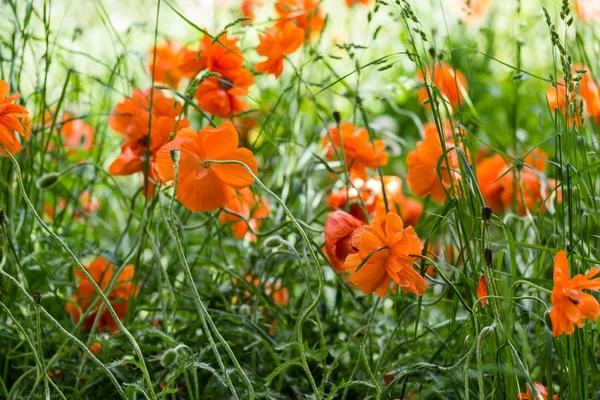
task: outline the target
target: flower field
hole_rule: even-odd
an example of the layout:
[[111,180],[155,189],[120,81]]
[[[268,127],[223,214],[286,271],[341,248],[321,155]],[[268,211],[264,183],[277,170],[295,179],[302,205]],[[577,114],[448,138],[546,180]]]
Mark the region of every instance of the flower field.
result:
[[0,231],[0,399],[600,399],[600,154],[600,0],[93,0],[0,0]]

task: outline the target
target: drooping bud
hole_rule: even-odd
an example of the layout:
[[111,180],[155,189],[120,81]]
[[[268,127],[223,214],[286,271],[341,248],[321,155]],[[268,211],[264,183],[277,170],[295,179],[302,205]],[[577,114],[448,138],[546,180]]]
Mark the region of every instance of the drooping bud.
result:
[[38,179],[36,181],[36,187],[39,189],[48,189],[55,185],[58,181],[60,177],[60,174],[54,172],[52,173],[45,174]]
[[160,362],[163,367],[168,368],[174,366],[176,362],[177,364],[178,356],[177,351],[173,349],[168,349],[163,355]]

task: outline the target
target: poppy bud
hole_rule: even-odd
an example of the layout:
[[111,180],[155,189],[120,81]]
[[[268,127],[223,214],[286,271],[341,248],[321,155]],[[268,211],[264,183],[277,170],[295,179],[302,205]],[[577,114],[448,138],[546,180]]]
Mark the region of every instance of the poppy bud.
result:
[[485,248],[484,251],[485,261],[487,266],[491,267],[492,265],[492,250],[488,248]]
[[485,340],[493,334],[495,328],[494,325],[489,325],[491,326],[487,326],[482,329],[479,336],[480,340],[481,341]]
[[36,302],[36,305],[40,305],[42,295],[41,293],[36,291],[32,295]]
[[178,149],[174,149],[170,151],[170,155],[173,162],[174,163],[178,163],[180,159],[180,150]]
[[168,368],[174,366],[177,362],[178,356],[177,351],[173,349],[168,349],[163,355],[160,361],[161,365],[166,368]]
[[492,214],[492,208],[488,206],[484,206],[481,211],[482,215],[482,218],[486,221],[490,219]]
[[333,117],[335,121],[338,125],[341,123],[341,117],[340,112],[336,111],[333,112]]
[[60,177],[60,174],[56,173],[47,173],[49,174],[45,174],[39,178],[36,182],[36,187],[39,189],[48,189],[55,185],[58,181]]
[[268,248],[273,248],[278,247],[281,243],[281,237],[275,235],[267,238],[264,243],[264,246]]

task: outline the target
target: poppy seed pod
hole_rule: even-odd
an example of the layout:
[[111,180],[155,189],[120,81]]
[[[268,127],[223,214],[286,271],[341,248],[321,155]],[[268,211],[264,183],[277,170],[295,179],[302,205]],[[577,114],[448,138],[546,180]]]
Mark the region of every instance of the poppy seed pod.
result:
[[174,163],[178,163],[180,159],[180,150],[178,149],[174,149],[170,151],[170,155],[173,162]]
[[58,181],[60,177],[60,174],[56,173],[47,173],[49,174],[45,174],[39,178],[36,182],[36,187],[39,189],[48,189],[55,185]]
[[5,214],[3,210],[1,208],[0,210],[0,226],[5,224]]
[[43,293],[35,291],[37,292],[32,293],[32,295],[36,302],[36,305],[40,306],[42,294]]

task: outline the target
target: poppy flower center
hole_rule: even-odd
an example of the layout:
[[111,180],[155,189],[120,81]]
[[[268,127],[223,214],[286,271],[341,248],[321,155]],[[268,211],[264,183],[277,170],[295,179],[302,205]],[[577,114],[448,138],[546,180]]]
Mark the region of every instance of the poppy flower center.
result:
[[225,90],[229,90],[230,89],[234,86],[232,81],[226,78],[222,77],[220,78],[219,79],[219,87]]

